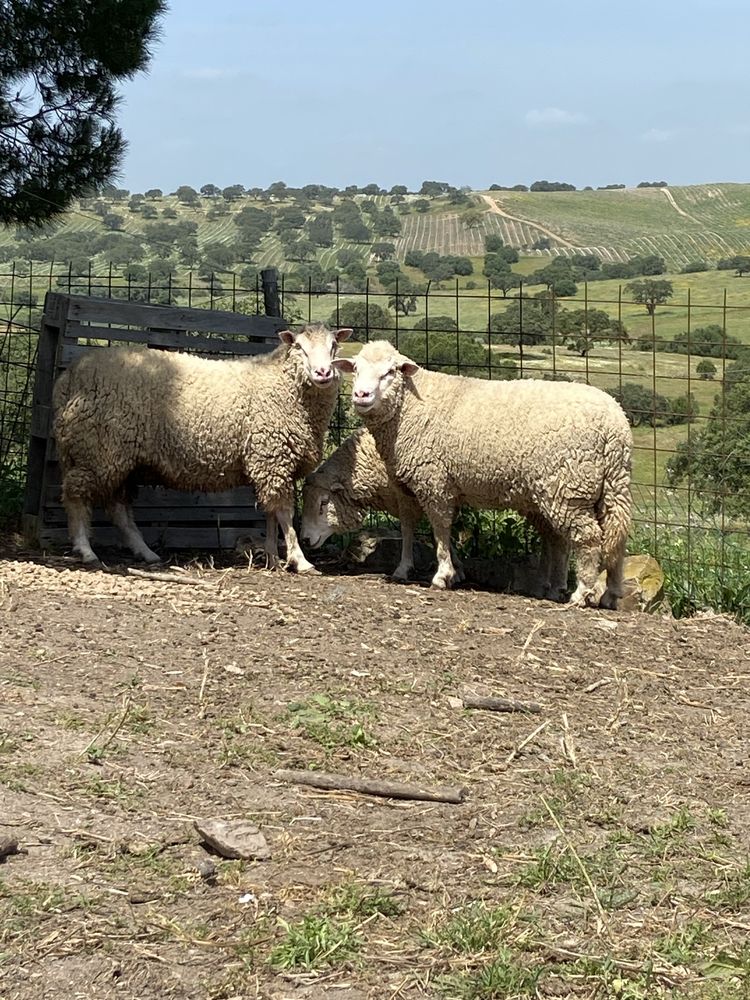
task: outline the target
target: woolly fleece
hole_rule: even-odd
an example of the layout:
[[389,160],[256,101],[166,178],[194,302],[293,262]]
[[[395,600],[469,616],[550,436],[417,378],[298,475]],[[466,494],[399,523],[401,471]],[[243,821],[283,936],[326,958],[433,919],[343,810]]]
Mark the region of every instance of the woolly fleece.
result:
[[[354,403],[358,392],[374,393],[375,403],[362,415],[392,478],[412,490],[431,522],[438,546],[439,568],[433,583],[437,586],[451,586],[454,576],[445,538],[455,510],[461,503],[480,508],[512,508],[525,515],[541,515],[554,533],[570,542],[577,557],[579,584],[573,602],[584,603],[590,598],[602,562],[608,572],[608,590],[601,603],[611,605],[621,591],[621,569],[631,512],[630,481],[632,433],[622,410],[612,396],[585,384],[531,380],[493,382],[433,372],[419,368],[385,340],[366,344],[355,358]],[[351,369],[352,362],[335,362],[341,371]]]

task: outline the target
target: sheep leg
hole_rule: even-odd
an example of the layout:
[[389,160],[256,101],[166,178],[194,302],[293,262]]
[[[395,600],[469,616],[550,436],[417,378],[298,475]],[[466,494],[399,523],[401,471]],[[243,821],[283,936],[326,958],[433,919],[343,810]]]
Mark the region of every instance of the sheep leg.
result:
[[458,555],[457,551],[454,545],[451,542],[450,550],[452,559],[456,574],[456,582],[465,582],[465,569],[462,561]]
[[398,582],[407,582],[414,569],[414,561],[413,554],[415,530],[420,514],[415,515],[404,507],[400,505],[399,516],[402,541],[400,562],[390,578]]
[[453,511],[426,511],[435,538],[437,559],[437,570],[430,584],[437,589],[450,589],[458,581],[459,577],[452,560],[451,547],[451,529],[453,517]]
[[125,502],[119,500],[112,503],[109,508],[110,517],[122,536],[124,542],[136,558],[152,564],[161,562],[160,558],[154,551],[150,549],[136,524],[131,507]]
[[544,567],[544,581],[546,585],[546,598],[555,601],[563,601],[567,592],[568,571],[570,554],[570,548],[567,539],[548,529],[542,535],[542,553],[540,565]]
[[286,544],[287,554],[287,567],[295,571],[299,574],[319,574],[318,570],[305,557],[299,544],[296,532],[293,526],[293,507],[291,506],[276,511],[276,517],[283,533]]
[[569,535],[576,561],[577,587],[570,599],[570,605],[583,607],[591,603],[601,566],[602,556],[602,532],[597,520],[591,511],[579,511],[574,518]]
[[92,510],[92,506],[84,501],[67,499],[65,503],[68,516],[69,532],[73,545],[73,551],[80,557],[83,564],[92,567],[102,565],[90,545],[90,529]]
[[624,595],[624,585],[623,572],[625,552],[625,539],[619,551],[605,559],[605,567],[607,571],[607,587],[600,601],[600,607],[614,611],[618,605],[618,600]]
[[278,542],[278,522],[275,514],[269,513],[266,518],[266,534],[265,539],[266,569],[276,569],[279,565]]

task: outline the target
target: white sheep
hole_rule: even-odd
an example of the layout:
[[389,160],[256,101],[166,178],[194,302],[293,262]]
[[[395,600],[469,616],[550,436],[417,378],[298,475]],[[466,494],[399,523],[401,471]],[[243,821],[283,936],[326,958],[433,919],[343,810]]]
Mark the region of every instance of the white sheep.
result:
[[385,340],[366,344],[355,358],[335,360],[334,367],[354,374],[352,403],[373,435],[390,477],[413,493],[430,521],[437,544],[438,568],[431,584],[439,588],[451,587],[457,578],[449,548],[451,525],[456,508],[463,503],[478,508],[507,508],[542,518],[560,541],[559,553],[569,544],[576,558],[577,586],[570,601],[578,606],[591,602],[601,567],[607,570],[607,588],[599,604],[613,608],[622,592],[622,567],[631,512],[630,479],[632,433],[622,410],[611,396],[586,384],[528,380],[493,382],[425,371]]
[[366,428],[359,428],[343,442],[335,452],[313,472],[306,477],[303,489],[303,511],[299,534],[304,544],[317,549],[331,534],[358,530],[361,526],[368,509],[383,511],[400,520],[402,540],[401,560],[393,574],[395,580],[407,581],[414,567],[413,545],[416,528],[423,513],[416,499],[390,480],[384,464],[377,451],[373,437]]
[[[400,520],[402,539],[401,559],[391,578],[400,581],[408,580],[414,568],[413,545],[416,529],[423,512],[415,497],[390,479],[373,437],[366,427],[360,427],[352,434],[313,472],[306,477],[303,489],[303,510],[300,531],[302,543],[314,549],[321,546],[332,534],[356,531],[361,527],[368,510],[383,511]],[[565,542],[552,532],[542,518],[530,513],[528,519],[539,532],[542,542],[537,578],[533,591],[536,596],[557,599],[564,593],[567,585],[569,548]],[[460,579],[462,574],[461,564],[454,551],[452,557]]]
[[277,520],[286,541],[288,566],[300,573],[316,571],[302,553],[292,523],[295,478],[306,475],[320,462],[326,430],[337,399],[338,377],[331,364],[339,343],[350,335],[351,329],[330,330],[322,324],[311,324],[298,333],[279,331],[281,343],[272,353],[246,358],[216,360],[159,350],[120,348],[94,349],[83,355],[58,378],[53,391],[54,430],[62,473],[62,493],[74,549],[85,565],[99,563],[89,541],[92,505],[104,504],[135,557],[158,563],[159,557],[148,547],[134,521],[132,510],[133,482],[144,475],[172,488],[213,493],[252,483],[267,516],[266,552],[272,565],[278,558]]

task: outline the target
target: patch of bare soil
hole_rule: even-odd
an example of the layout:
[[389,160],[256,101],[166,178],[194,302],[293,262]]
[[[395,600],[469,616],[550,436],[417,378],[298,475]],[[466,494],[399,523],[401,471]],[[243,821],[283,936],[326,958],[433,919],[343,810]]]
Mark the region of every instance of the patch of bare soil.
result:
[[[298,577],[233,565],[223,569],[186,565],[192,584],[81,570],[65,559],[40,560],[7,546],[0,570],[0,836],[19,843],[0,863],[0,995],[8,1000],[135,998],[142,1000],[243,998],[578,997],[744,997],[750,981],[749,748],[750,633],[720,616],[684,620],[574,609],[514,596],[468,590],[442,593],[365,576]],[[275,776],[279,769],[303,769],[467,791],[461,804],[400,800],[294,785]],[[224,860],[200,842],[194,819],[247,820],[261,828],[271,852],[269,860]],[[539,703],[539,715],[464,709],[459,700],[465,692]]]

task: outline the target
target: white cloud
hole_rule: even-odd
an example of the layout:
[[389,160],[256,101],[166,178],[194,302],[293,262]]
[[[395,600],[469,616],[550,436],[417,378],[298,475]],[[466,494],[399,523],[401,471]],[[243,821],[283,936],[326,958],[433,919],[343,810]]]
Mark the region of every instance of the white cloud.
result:
[[563,126],[582,124],[588,121],[587,116],[580,112],[573,112],[554,107],[548,107],[541,109],[533,109],[528,111],[525,116],[526,123],[532,127]]
[[654,128],[653,127],[640,135],[641,141],[653,143],[663,143],[671,141],[675,136],[676,133],[672,130]]

